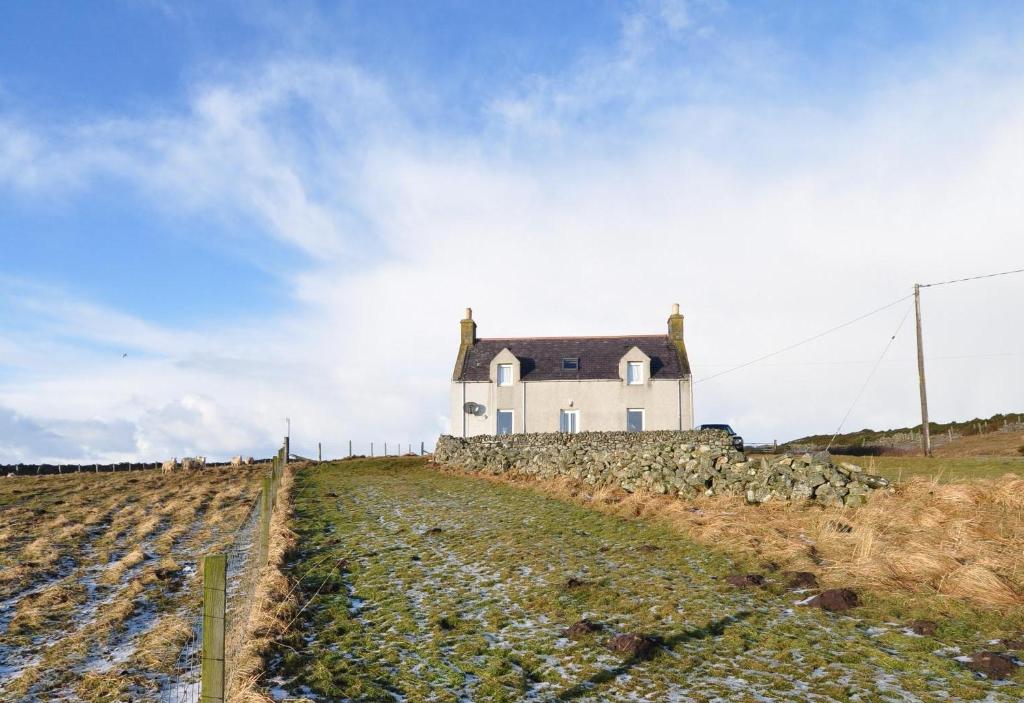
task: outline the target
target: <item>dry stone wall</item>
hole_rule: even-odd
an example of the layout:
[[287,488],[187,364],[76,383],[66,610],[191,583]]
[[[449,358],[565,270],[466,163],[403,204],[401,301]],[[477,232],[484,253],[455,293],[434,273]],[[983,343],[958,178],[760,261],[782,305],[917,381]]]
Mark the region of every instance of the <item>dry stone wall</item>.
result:
[[844,463],[833,463],[827,453],[752,459],[732,447],[729,436],[721,430],[692,431],[548,433],[462,438],[442,435],[435,446],[434,461],[444,466],[472,472],[529,476],[545,479],[567,476],[595,486],[615,485],[631,492],[639,490],[689,497],[720,494],[745,496],[749,503],[761,503],[773,500],[812,500],[825,505],[861,505],[872,490],[888,485],[885,479],[864,473],[860,467]]

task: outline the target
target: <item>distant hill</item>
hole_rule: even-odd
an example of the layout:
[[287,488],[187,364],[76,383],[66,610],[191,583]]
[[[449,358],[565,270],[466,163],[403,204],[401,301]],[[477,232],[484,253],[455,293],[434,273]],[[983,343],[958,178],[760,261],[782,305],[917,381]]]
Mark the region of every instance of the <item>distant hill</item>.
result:
[[[976,418],[968,421],[944,423],[929,423],[933,453],[942,456],[999,456],[1018,455],[1024,443],[1024,413],[995,414],[989,418]],[[865,429],[837,436],[832,445],[833,453],[874,455],[885,454],[909,454],[918,452],[920,448],[920,426],[881,430]],[[824,448],[831,439],[831,434],[806,436],[786,443],[784,447],[788,449]]]

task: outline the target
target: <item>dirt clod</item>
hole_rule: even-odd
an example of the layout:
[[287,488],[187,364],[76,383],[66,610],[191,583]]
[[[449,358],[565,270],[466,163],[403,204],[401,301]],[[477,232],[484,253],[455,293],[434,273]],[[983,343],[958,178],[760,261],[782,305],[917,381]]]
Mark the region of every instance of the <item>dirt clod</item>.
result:
[[734,574],[726,577],[726,581],[731,585],[739,588],[756,587],[762,587],[765,582],[764,577],[758,574]]
[[845,588],[827,589],[807,603],[810,607],[817,607],[832,612],[843,612],[860,605],[860,601],[858,596],[855,591]]
[[606,647],[617,654],[636,659],[645,659],[650,657],[656,646],[656,640],[648,636],[637,633],[626,633],[614,636],[606,642]]
[[1016,666],[1012,660],[1004,654],[988,651],[982,651],[971,656],[970,660],[965,664],[968,669],[994,679],[1001,679],[1006,678],[1012,674]]
[[916,634],[926,636],[933,636],[937,630],[939,624],[934,621],[930,620],[915,620],[908,623],[909,629]]
[[643,544],[638,547],[639,551],[643,553],[651,553],[660,550],[660,547],[650,544]]
[[571,577],[566,580],[565,584],[565,588],[570,589],[577,589],[589,585],[586,581],[579,579],[575,577]]
[[587,619],[582,619],[563,631],[562,635],[570,639],[577,640],[589,634],[599,631],[604,628],[601,624],[593,622]]

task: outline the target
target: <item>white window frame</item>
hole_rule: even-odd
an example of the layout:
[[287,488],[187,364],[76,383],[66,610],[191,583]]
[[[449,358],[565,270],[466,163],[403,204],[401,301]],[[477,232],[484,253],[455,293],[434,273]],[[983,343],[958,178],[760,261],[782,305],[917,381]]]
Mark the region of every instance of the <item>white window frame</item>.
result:
[[515,434],[514,410],[510,409],[500,409],[496,411],[495,419],[496,421],[496,435],[499,435],[500,423],[500,418],[503,413],[507,413],[510,417],[509,430],[508,434]]
[[[496,375],[497,385],[501,387],[509,387],[513,385],[513,365],[509,363],[502,363],[497,365],[497,371]],[[507,371],[507,375],[505,378],[505,382],[503,382],[503,369]]]
[[646,413],[644,408],[627,408],[626,423],[626,430],[631,431],[629,428],[629,419],[630,413],[640,412],[641,422],[640,431],[646,431]]
[[[576,433],[580,432],[580,413],[579,409],[560,409],[559,427],[559,431],[567,433]],[[563,429],[563,416],[573,416],[575,420],[575,428],[571,430]]]
[[[627,361],[627,366],[626,383],[629,385],[644,385],[644,362],[631,361]],[[630,372],[635,369],[637,373],[634,375]]]

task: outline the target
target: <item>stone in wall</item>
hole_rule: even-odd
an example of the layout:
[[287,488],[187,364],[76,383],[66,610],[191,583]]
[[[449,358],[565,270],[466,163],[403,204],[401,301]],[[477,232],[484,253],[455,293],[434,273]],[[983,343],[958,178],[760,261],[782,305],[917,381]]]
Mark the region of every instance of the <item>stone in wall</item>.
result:
[[718,430],[691,431],[547,433],[462,438],[443,436],[437,442],[433,460],[442,465],[471,472],[528,476],[544,479],[566,476],[594,486],[618,486],[630,492],[641,490],[684,497],[720,495],[743,495],[749,503],[762,503],[774,500],[805,500],[827,505],[860,506],[871,491],[889,485],[884,478],[867,474],[855,464],[833,463],[827,453],[788,455],[773,460],[749,459],[732,447],[728,434]]

